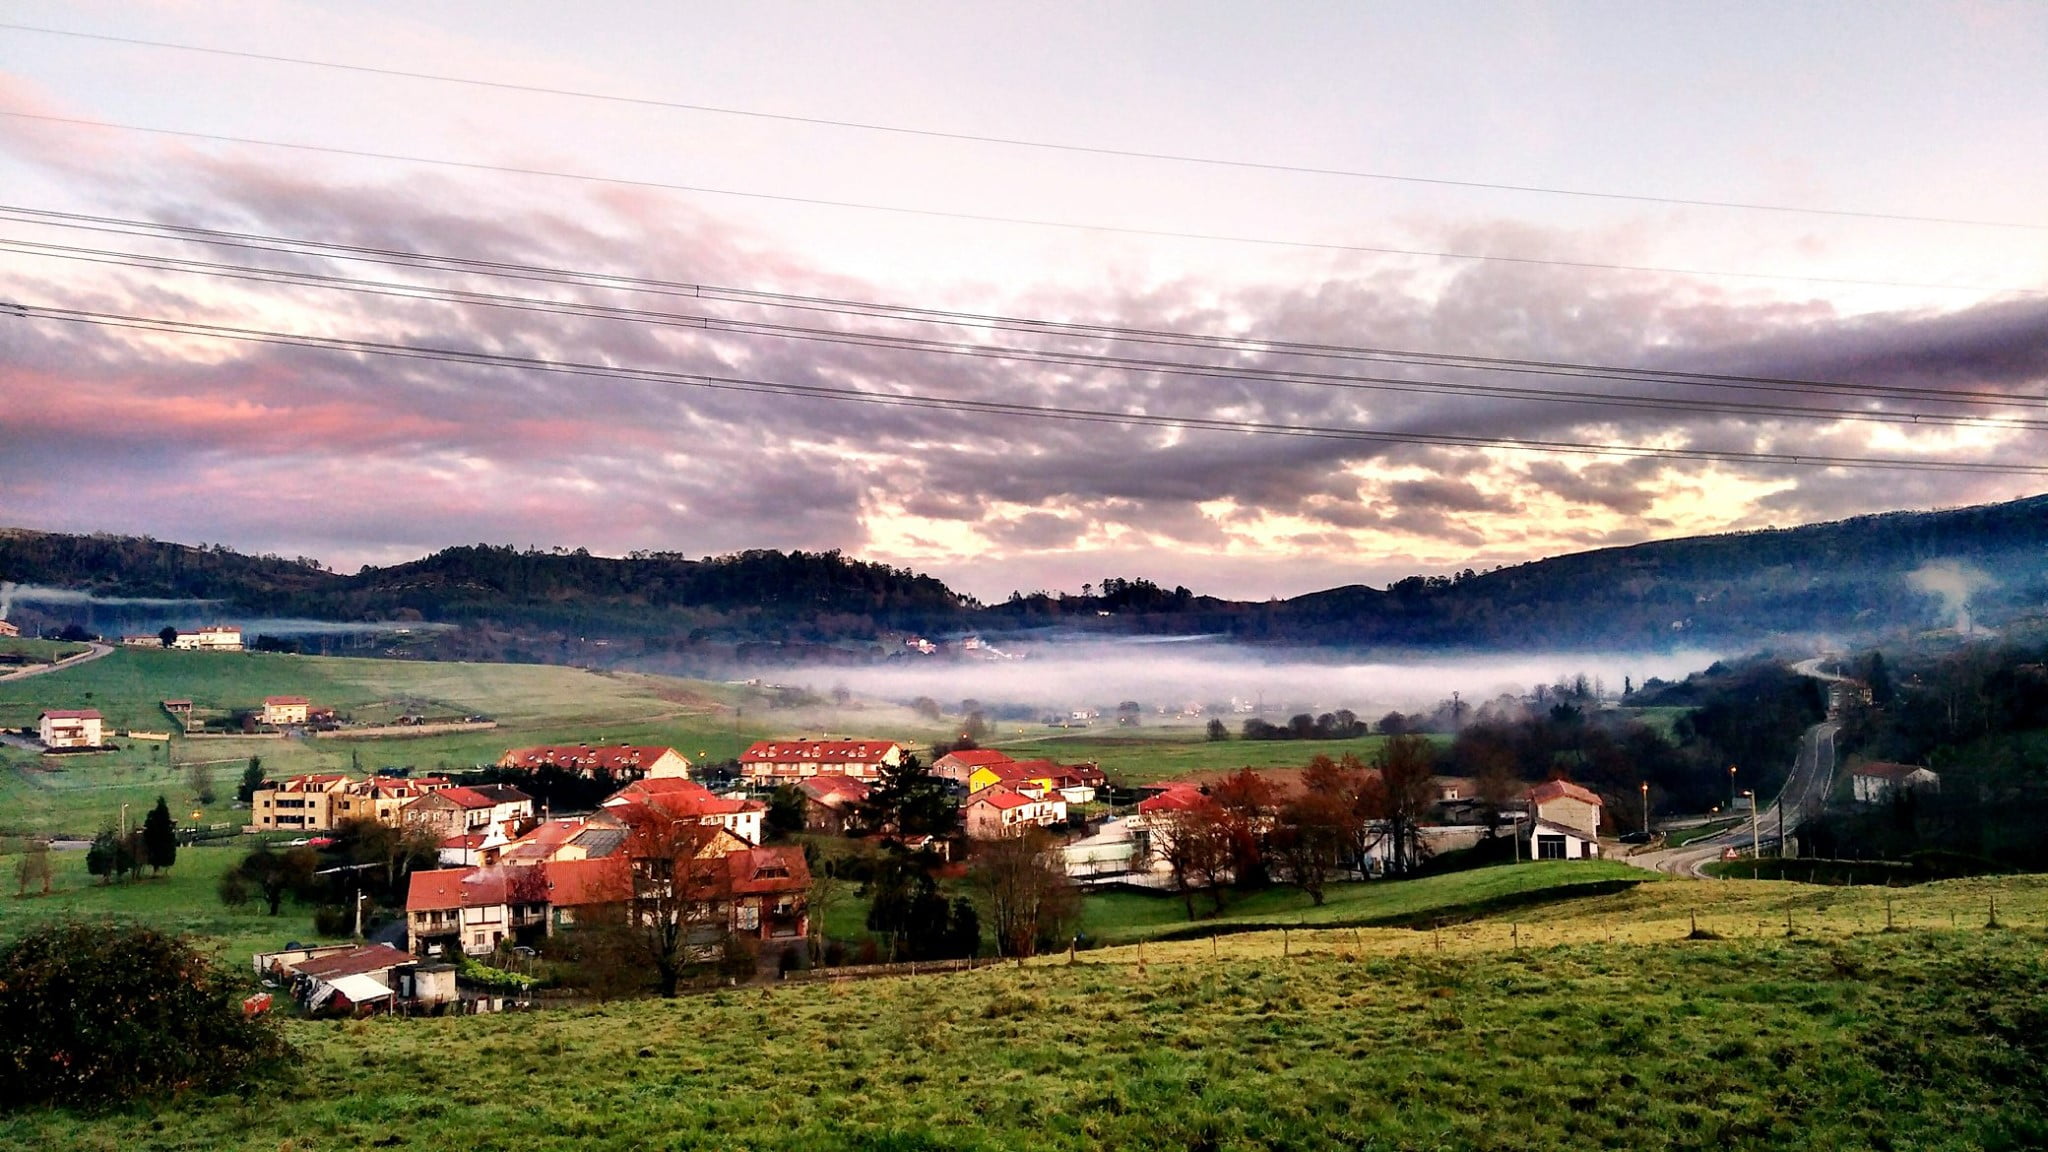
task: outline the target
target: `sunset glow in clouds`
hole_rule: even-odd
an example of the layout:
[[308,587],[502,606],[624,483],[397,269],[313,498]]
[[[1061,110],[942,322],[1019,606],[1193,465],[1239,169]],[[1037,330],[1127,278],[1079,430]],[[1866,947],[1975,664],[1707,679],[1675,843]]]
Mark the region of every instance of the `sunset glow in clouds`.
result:
[[[1943,219],[1938,222],[1579,197],[1086,154],[471,86],[0,29],[0,113],[0,162],[4,205],[644,279],[1169,332],[2040,397],[2048,360],[2048,13],[2028,4],[1866,11],[1848,21],[1770,7],[1150,7],[989,9],[630,6],[584,14],[544,5],[65,4],[26,0],[4,17],[21,25],[768,113],[1324,169]],[[2048,487],[2042,476],[1863,470],[1236,433],[845,402],[61,322],[0,312],[0,524],[214,542],[356,566],[470,541],[712,553],[751,547],[830,548],[928,570],[983,598],[1129,573],[1224,595],[1273,596],[1657,537],[2015,497]],[[546,361],[996,403],[1414,434],[1844,457],[2041,463],[2038,405],[1740,391],[1051,335],[198,244],[16,218],[0,220],[0,302]],[[1859,412],[1935,411],[1992,417],[1960,428],[1788,416],[1771,404]],[[81,120],[321,147],[311,151],[92,127]],[[178,258],[289,274],[237,279],[135,257]],[[705,318],[808,329],[807,338],[704,328]],[[1379,384],[1271,379],[1272,372],[1378,378]],[[1684,398],[1684,409],[1585,402]],[[1500,389],[1572,390],[1569,404]],[[527,298],[515,309],[447,291]],[[1396,256],[1366,248],[1514,259]]]

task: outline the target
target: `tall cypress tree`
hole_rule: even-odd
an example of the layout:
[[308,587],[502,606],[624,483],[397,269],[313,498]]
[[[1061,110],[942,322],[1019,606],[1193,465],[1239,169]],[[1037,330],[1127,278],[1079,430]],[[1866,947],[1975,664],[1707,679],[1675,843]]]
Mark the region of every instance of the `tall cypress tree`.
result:
[[145,818],[142,831],[143,848],[146,861],[153,871],[158,873],[174,864],[177,852],[177,844],[174,823],[165,798],[160,796],[155,806]]

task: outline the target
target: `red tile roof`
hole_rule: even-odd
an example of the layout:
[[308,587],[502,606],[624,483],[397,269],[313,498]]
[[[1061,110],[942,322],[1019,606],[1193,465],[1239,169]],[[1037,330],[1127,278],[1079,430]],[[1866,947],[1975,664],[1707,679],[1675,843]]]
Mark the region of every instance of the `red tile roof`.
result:
[[1211,799],[1192,784],[1176,783],[1167,786],[1156,794],[1140,802],[1137,807],[1141,816],[1157,813],[1195,810],[1209,803]]
[[1603,806],[1603,801],[1598,795],[1583,787],[1564,780],[1551,780],[1530,788],[1526,794],[1529,801],[1536,804],[1560,798],[1569,798],[1599,807]]
[[545,898],[545,878],[537,868],[492,866],[418,871],[411,874],[406,907],[408,911],[441,910],[468,907],[485,907],[509,903],[544,902]]
[[1032,798],[1002,786],[991,786],[974,793],[967,802],[967,807],[981,802],[990,805],[1000,810],[1007,810],[1038,802]]
[[763,741],[755,743],[740,756],[741,763],[843,763],[870,764],[882,762],[892,750],[900,750],[900,744],[890,741],[852,740],[810,740],[806,741]]
[[975,748],[956,750],[939,759],[950,760],[967,767],[982,767],[1012,762],[1012,757],[1000,750]]
[[435,791],[431,796],[447,800],[466,810],[471,810],[495,807],[498,801],[474,789],[458,785]]
[[612,856],[578,861],[553,861],[541,866],[549,904],[558,907],[572,907],[623,902],[633,897],[633,887],[630,866],[623,856]]
[[870,785],[864,781],[836,774],[823,774],[798,781],[797,788],[811,799],[832,806],[845,803],[859,803],[866,799],[870,791]]
[[308,697],[289,695],[265,696],[263,702],[265,706],[277,706],[306,705],[310,703]]
[[794,846],[752,848],[730,853],[723,858],[730,872],[732,890],[735,895],[758,895],[809,890],[811,878],[802,849]]
[[45,717],[58,720],[71,719],[81,720],[90,719],[103,719],[101,713],[94,709],[83,709],[79,710],[48,710],[41,713],[39,718]]
[[720,797],[701,784],[681,778],[651,778],[635,782],[620,789],[602,803],[606,808],[617,808],[627,804],[655,805],[675,816],[719,816],[766,810],[766,805],[758,801]]

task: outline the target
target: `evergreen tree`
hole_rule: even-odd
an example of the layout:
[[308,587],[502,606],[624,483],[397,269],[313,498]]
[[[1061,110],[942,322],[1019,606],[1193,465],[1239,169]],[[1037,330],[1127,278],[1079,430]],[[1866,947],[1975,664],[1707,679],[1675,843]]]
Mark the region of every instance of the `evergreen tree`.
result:
[[237,788],[237,800],[243,803],[250,803],[255,793],[263,788],[266,782],[260,757],[251,756]]
[[163,796],[159,796],[157,803],[145,818],[142,830],[143,858],[154,873],[158,873],[174,865],[178,847],[173,817]]
[[115,830],[109,828],[100,830],[87,850],[86,863],[89,874],[100,878],[103,883],[109,881],[114,874],[119,853],[119,837]]

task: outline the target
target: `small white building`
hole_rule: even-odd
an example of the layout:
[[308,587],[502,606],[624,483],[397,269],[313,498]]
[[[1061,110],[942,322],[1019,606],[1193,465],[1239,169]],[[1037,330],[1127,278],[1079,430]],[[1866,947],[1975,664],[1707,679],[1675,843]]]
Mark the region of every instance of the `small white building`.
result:
[[289,695],[266,696],[263,702],[262,722],[267,725],[279,727],[297,725],[306,725],[311,702],[306,697]]
[[1852,792],[1856,802],[1864,804],[1881,804],[1896,793],[1922,790],[1936,792],[1940,790],[1940,776],[1925,767],[1883,762],[1869,762],[1858,766],[1851,773]]
[[216,625],[192,631],[179,631],[171,646],[174,650],[242,651],[244,646],[240,627]]
[[43,712],[38,718],[38,736],[44,747],[52,749],[95,748],[103,745],[103,717],[96,709],[52,710]]
[[1526,795],[1533,817],[1528,835],[1531,859],[1587,859],[1600,857],[1598,831],[1602,816],[1603,802],[1598,795],[1583,787],[1563,780],[1554,780],[1532,787]]

